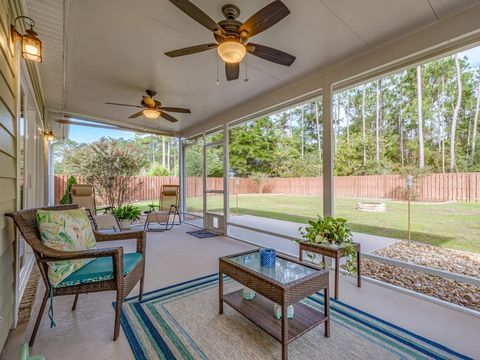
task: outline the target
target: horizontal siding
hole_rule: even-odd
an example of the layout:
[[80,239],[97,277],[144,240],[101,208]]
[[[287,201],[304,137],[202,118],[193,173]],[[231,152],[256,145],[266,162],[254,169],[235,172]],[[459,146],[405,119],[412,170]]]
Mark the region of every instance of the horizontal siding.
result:
[[[15,237],[14,231],[14,227],[10,220],[5,220],[8,221],[7,226],[0,228],[0,256],[2,256],[10,247],[14,243]],[[1,287],[0,289],[0,294],[2,294]]]
[[0,178],[0,189],[2,189],[0,192],[0,203],[15,199],[16,198],[15,194],[15,190],[16,184],[15,179],[4,178]]
[[9,155],[12,157],[15,156],[15,140],[12,134],[7,131],[3,126],[0,126],[0,151]]
[[[13,279],[12,270],[14,270],[13,266],[14,254],[15,254],[14,247],[13,242],[0,257],[0,288],[4,286],[8,288],[12,285]],[[0,296],[0,308],[2,305],[2,300]]]
[[13,115],[7,107],[0,97],[0,125],[7,130],[10,134],[14,136],[16,133],[15,128],[15,119]]
[[7,107],[12,114],[15,114],[15,99],[14,95],[12,91],[8,85],[4,77],[0,75],[0,96]]
[[[15,210],[15,203],[16,201],[14,199],[12,200],[0,203],[0,229],[2,229],[6,227],[9,222],[13,221],[4,216],[5,213],[7,213],[11,212]],[[0,253],[1,255],[1,250]]]
[[0,282],[0,316],[2,320],[0,328],[0,349],[3,347],[9,332],[13,319],[14,312],[13,311],[15,299],[14,298],[15,291],[14,286],[14,248],[13,243],[4,254],[0,256],[0,272],[2,275]]
[[0,190],[0,308],[0,316],[2,320],[0,327],[0,352],[5,343],[14,319],[15,291],[14,281],[15,277],[15,231],[11,220],[7,220],[4,216],[5,212],[14,211],[16,206],[16,143],[15,139],[16,131],[16,98],[17,70],[14,59],[14,48],[10,43],[9,24],[14,20],[7,0],[0,0]]
[[7,153],[0,152],[0,177],[5,178],[16,178],[16,159],[10,155],[6,154]]

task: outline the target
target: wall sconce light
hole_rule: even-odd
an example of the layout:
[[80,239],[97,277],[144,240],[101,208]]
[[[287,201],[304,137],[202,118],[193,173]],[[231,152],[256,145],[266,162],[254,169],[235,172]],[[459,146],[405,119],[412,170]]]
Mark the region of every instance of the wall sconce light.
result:
[[[19,16],[14,20],[14,24],[11,27],[11,31],[12,41],[15,42],[18,40],[21,40],[21,45],[22,57],[25,59],[34,61],[38,62],[42,62],[42,41],[38,38],[38,34],[33,30],[35,23],[30,17],[24,16]],[[15,27],[16,22],[23,18],[27,26],[30,26],[30,28],[26,30],[26,34],[22,34],[17,31]]]
[[46,138],[49,142],[54,140],[55,138],[53,133],[50,129],[48,132],[47,130],[44,134]]

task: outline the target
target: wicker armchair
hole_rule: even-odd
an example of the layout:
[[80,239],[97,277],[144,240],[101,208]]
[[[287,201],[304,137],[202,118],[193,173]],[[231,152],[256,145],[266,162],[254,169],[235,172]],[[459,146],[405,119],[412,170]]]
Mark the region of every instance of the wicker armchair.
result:
[[[95,237],[97,242],[133,239],[137,240],[136,251],[136,261],[129,271],[124,271],[124,256],[122,247],[118,247],[67,252],[52,249],[42,244],[36,221],[36,213],[38,209],[28,209],[21,211],[5,214],[13,219],[21,234],[32,248],[46,289],[30,340],[29,345],[33,346],[40,322],[48,300],[50,296],[75,295],[72,311],[76,309],[79,294],[107,291],[116,291],[116,311],[113,340],[117,339],[119,335],[121,314],[123,301],[128,295],[138,282],[140,282],[139,299],[142,300],[144,281],[146,236],[145,231],[137,231],[107,234],[99,233],[94,230]],[[111,257],[113,264],[113,278],[105,280],[62,287],[51,287],[47,274],[48,262],[60,260],[96,258],[91,264],[99,259]],[[78,205],[65,205],[40,208],[47,210],[60,210],[77,209]]]

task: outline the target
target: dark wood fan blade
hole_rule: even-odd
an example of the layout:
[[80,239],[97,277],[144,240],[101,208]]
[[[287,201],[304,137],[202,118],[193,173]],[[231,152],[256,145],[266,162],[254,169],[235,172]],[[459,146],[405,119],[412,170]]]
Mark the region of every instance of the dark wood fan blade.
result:
[[246,32],[246,39],[266,30],[280,21],[290,13],[290,11],[282,1],[276,0],[271,3],[260,10],[252,16],[244,23],[239,27],[239,33]]
[[131,118],[137,118],[141,116],[142,114],[143,116],[143,110],[141,111],[136,113],[128,117]]
[[296,57],[285,52],[266,46],[258,44],[249,43],[247,48],[248,52],[254,55],[269,61],[286,66],[290,66],[295,61]]
[[164,111],[170,112],[185,113],[191,113],[190,109],[174,107],[160,107],[157,109]]
[[171,122],[177,122],[178,120],[172,116],[162,111],[161,113],[160,111],[160,116],[167,120]]
[[218,47],[218,44],[214,43],[199,45],[194,46],[180,49],[167,52],[164,54],[170,57],[176,57],[188,55],[201,52],[208,50],[213,49]]
[[213,32],[222,35],[226,34],[225,30],[222,28],[212,19],[199,8],[191,2],[187,0],[170,0],[171,3],[181,10],[190,17],[195,20],[199,23]]
[[139,108],[143,108],[142,106],[136,105],[132,105],[120,103],[105,102],[105,104],[114,105],[123,106],[132,107]]
[[239,78],[239,74],[240,64],[238,63],[227,63],[226,61],[225,66],[226,77],[228,81],[235,80]]

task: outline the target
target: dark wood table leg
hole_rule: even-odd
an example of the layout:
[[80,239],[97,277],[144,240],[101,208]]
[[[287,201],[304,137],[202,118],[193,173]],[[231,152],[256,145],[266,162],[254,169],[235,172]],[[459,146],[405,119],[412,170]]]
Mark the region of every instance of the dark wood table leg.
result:
[[287,309],[287,305],[283,303],[282,308],[282,360],[287,360],[288,358],[288,328]]
[[361,287],[361,254],[359,249],[357,252],[357,286],[360,287]]
[[325,322],[325,337],[330,337],[330,308],[329,291],[329,287],[327,286],[324,290],[324,315],[327,319]]
[[323,268],[325,268],[326,270],[327,266],[325,256],[326,255],[322,255],[322,258]]
[[338,300],[339,294],[339,259],[338,254],[335,259],[335,275],[334,292],[334,296],[336,300]]
[[299,260],[302,261],[303,261],[303,251],[301,246],[300,245]]
[[219,314],[223,314],[223,273],[219,272]]

